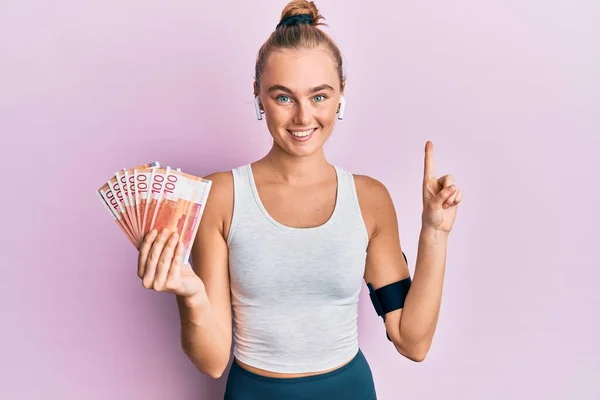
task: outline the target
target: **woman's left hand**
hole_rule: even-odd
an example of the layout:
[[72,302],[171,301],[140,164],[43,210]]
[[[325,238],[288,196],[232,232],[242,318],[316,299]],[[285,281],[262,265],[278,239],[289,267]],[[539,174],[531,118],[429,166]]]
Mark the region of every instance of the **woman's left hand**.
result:
[[433,144],[428,140],[425,146],[424,178],[423,183],[423,209],[422,220],[423,228],[429,228],[438,231],[449,233],[452,229],[457,210],[457,206],[462,200],[462,192],[457,188],[451,175],[445,175],[439,178],[434,175]]

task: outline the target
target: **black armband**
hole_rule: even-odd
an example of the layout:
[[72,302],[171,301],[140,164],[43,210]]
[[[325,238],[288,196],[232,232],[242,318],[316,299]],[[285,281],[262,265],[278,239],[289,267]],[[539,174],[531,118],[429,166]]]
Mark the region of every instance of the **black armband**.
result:
[[[378,315],[382,317],[385,323],[385,315],[390,312],[404,307],[404,302],[410,288],[412,281],[410,276],[404,279],[387,285],[375,290],[371,284],[367,283],[370,298]],[[386,335],[389,341],[391,340],[386,330]],[[405,260],[406,262],[406,257],[404,253],[402,253]]]

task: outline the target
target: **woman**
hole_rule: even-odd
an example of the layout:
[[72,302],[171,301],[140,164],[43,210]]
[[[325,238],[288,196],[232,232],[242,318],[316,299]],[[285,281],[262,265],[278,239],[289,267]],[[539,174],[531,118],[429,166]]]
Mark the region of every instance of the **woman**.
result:
[[426,144],[423,189],[423,213],[415,275],[412,282],[400,244],[395,209],[386,187],[373,178],[351,174],[327,162],[322,147],[343,113],[344,80],[341,55],[335,44],[318,27],[322,18],[313,2],[293,1],[284,8],[280,23],[258,54],[254,89],[257,117],[265,120],[274,142],[270,151],[261,159],[230,171],[207,176],[214,182],[192,250],[192,264],[182,264],[182,248],[175,233],[150,231],[140,249],[138,271],[144,287],[177,294],[182,330],[182,348],[200,372],[218,379],[228,365],[234,330],[234,360],[227,381],[225,400],[271,399],[326,399],[367,400],[377,398],[369,365],[358,345],[357,315],[359,294],[364,278],[378,314],[384,318],[387,338],[399,353],[414,361],[423,360],[432,342],[440,307],[447,241],[461,196],[450,175],[435,179],[431,142]]

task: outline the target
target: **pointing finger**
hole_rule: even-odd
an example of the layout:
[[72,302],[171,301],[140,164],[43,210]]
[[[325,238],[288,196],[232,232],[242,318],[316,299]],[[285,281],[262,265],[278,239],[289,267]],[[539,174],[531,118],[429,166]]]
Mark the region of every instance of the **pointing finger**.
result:
[[433,149],[433,145],[431,141],[427,141],[425,147],[424,173],[425,178],[429,178],[434,177],[434,172]]

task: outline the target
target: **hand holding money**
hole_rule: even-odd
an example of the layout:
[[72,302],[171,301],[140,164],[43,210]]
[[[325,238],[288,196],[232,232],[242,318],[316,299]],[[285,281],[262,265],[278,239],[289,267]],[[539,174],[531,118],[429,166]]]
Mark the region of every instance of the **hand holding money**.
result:
[[98,189],[97,194],[115,222],[133,245],[139,250],[138,273],[145,287],[163,291],[168,291],[184,296],[188,296],[199,291],[203,293],[203,284],[189,264],[191,250],[211,187],[212,182],[168,167],[161,167],[158,161],[119,171]]
[[212,182],[168,167],[160,167],[158,161],[128,169],[124,169],[118,172],[98,189],[97,193],[113,219],[135,247],[139,250],[142,241],[153,228],[159,231],[165,228],[172,232],[177,232],[184,247],[183,263],[188,262],[192,245],[210,190]]

